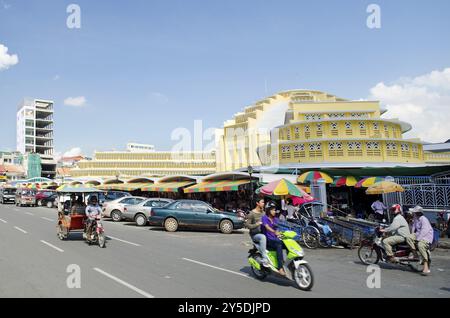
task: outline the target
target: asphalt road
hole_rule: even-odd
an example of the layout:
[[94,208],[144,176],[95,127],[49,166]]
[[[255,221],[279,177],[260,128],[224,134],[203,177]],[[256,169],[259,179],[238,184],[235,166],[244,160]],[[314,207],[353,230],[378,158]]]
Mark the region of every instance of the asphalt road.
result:
[[[283,298],[296,297],[450,297],[450,250],[436,250],[433,254],[432,276],[423,277],[413,272],[386,265],[382,266],[380,288],[369,289],[366,283],[368,276],[365,266],[358,261],[356,250],[326,249],[306,250],[306,259],[310,262],[315,278],[315,286],[311,292],[300,291],[290,282],[282,278],[272,276],[262,282],[252,277],[247,262],[247,252],[250,247],[249,237],[245,229],[228,235],[212,232],[183,231],[172,233],[149,227],[137,227],[129,223],[114,223],[107,220],[103,221],[108,238],[107,247],[101,250],[98,246],[88,246],[82,239],[81,234],[73,233],[68,241],[60,241],[56,235],[56,210],[44,208],[19,208],[12,205],[0,206],[0,297],[175,297],[188,298],[207,297],[220,298],[279,297]],[[73,265],[80,270],[80,288],[69,288],[66,281],[73,282]]]

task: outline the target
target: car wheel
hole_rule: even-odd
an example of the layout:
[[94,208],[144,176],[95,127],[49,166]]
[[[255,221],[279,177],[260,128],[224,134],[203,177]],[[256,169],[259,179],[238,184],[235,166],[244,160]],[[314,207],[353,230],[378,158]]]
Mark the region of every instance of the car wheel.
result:
[[229,220],[224,220],[220,222],[220,231],[225,234],[230,234],[232,233],[234,228],[233,223]]
[[169,232],[176,232],[178,228],[178,221],[174,218],[167,218],[164,223],[165,230]]
[[40,208],[43,204],[42,200],[38,200],[37,203],[37,204]]
[[120,211],[119,210],[116,210],[112,211],[110,215],[112,219],[114,222],[118,222],[122,220],[122,215]]
[[146,215],[140,214],[139,214],[135,216],[135,222],[137,225],[138,226],[145,226],[147,224],[147,220],[145,216]]
[[47,202],[46,206],[49,208],[53,208],[53,202],[49,201],[50,202]]

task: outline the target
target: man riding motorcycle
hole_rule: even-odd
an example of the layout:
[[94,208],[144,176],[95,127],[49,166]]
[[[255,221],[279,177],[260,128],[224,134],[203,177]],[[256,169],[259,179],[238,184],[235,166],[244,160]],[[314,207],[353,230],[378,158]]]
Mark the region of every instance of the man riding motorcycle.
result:
[[406,220],[403,216],[401,206],[395,203],[390,209],[391,213],[395,214],[392,224],[388,227],[384,229],[380,229],[380,232],[391,233],[393,234],[383,240],[383,244],[389,261],[394,263],[398,262],[394,256],[392,249],[392,247],[398,244],[406,242],[406,239],[410,237],[411,233],[410,232],[409,226]]
[[90,238],[91,234],[92,223],[93,223],[98,215],[101,215],[101,208],[98,204],[98,200],[96,196],[92,196],[89,201],[89,205],[87,206],[85,211],[87,219],[86,222],[86,226],[84,235],[84,238]]

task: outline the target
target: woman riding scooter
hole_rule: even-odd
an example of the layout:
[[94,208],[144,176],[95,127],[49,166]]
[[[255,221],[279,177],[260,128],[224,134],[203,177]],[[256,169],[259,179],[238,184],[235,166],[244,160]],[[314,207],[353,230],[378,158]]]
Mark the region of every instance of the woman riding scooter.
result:
[[265,208],[266,214],[262,218],[263,231],[267,238],[267,248],[269,249],[276,250],[277,256],[278,265],[277,269],[279,274],[286,277],[286,273],[283,268],[283,244],[279,237],[282,236],[280,232],[276,230],[277,224],[279,220],[276,216],[276,206],[273,202],[269,202]]

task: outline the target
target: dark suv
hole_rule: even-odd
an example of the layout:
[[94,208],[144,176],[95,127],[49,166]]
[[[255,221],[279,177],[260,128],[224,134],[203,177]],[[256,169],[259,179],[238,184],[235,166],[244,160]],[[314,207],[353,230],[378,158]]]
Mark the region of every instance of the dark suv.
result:
[[7,202],[15,203],[15,196],[17,189],[15,188],[1,188],[0,191],[0,203],[2,204],[9,203]]

